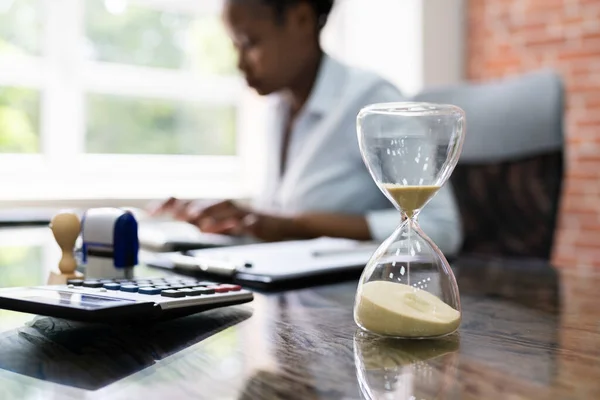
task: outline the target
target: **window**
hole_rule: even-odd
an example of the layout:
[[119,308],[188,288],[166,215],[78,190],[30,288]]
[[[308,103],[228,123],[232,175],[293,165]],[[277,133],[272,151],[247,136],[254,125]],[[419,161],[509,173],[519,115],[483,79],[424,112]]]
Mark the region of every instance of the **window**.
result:
[[236,56],[220,21],[220,0],[0,0],[0,183],[0,199],[137,198],[163,197],[168,195],[221,197],[242,195],[239,183],[242,179],[242,152],[239,143],[245,127],[253,124],[242,123],[244,85],[236,70]]

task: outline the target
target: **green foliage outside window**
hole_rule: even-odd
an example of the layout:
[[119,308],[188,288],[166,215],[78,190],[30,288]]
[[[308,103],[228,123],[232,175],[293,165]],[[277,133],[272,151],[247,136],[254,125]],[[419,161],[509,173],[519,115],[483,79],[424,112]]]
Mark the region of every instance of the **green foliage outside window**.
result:
[[[154,68],[188,71],[206,76],[233,76],[237,75],[235,53],[217,14],[206,16],[160,10],[124,2],[88,0],[84,4],[84,33],[80,49],[75,49],[82,57],[95,61]],[[86,115],[85,151],[93,153],[148,154],[234,155],[236,151],[236,107],[207,104],[195,104],[173,100],[137,98],[90,93],[83,93],[82,99]],[[0,87],[0,153],[40,153],[40,109],[41,90],[18,87]],[[42,2],[35,0],[11,0],[0,3],[0,55],[16,55],[43,56],[42,45],[43,39]],[[115,8],[115,4],[124,6]]]

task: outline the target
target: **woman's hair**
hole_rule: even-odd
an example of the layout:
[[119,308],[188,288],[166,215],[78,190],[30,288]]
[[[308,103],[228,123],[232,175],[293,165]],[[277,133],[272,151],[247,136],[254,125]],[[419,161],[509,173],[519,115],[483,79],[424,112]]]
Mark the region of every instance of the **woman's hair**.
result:
[[301,2],[305,2],[311,5],[317,15],[318,27],[320,29],[324,27],[327,21],[327,19],[333,6],[334,0],[261,0],[261,1],[274,9],[277,17],[281,20],[284,18],[285,12],[289,7]]

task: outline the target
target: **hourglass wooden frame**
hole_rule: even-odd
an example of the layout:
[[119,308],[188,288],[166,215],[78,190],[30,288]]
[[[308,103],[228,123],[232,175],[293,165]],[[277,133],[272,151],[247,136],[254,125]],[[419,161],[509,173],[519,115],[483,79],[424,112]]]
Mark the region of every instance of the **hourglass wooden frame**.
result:
[[392,235],[379,246],[365,267],[358,286],[354,309],[354,318],[357,325],[364,330],[377,335],[404,338],[434,338],[450,334],[458,329],[461,319],[460,297],[454,274],[444,254],[419,226],[418,217],[421,211],[446,183],[458,162],[465,136],[465,112],[457,106],[431,103],[406,102],[374,104],[362,109],[357,118],[357,133],[361,155],[376,184],[399,212],[399,225]]

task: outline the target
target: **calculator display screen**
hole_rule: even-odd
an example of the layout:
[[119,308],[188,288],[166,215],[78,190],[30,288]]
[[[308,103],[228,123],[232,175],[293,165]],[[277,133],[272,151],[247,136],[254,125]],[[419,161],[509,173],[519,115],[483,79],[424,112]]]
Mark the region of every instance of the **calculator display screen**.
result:
[[136,303],[132,300],[111,298],[86,294],[68,292],[56,290],[57,291],[49,290],[30,289],[22,291],[18,295],[19,299],[55,305],[62,305],[68,307],[81,308],[90,310],[120,305]]

